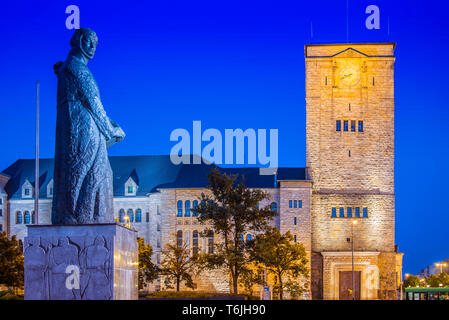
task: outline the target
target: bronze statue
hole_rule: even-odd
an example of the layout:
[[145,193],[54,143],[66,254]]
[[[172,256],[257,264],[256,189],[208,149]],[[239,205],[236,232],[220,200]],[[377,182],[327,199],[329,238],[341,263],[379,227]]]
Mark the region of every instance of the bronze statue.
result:
[[65,62],[55,63],[54,70],[58,77],[57,94],[57,113],[53,200],[52,217],[52,224],[85,224],[114,222],[112,208],[113,186],[111,169],[107,153],[107,148],[124,139],[125,135],[122,129],[107,116],[101,101],[98,87],[92,74],[87,66],[88,61],[93,58],[98,41],[96,33],[87,28],[76,29],[70,41],[71,49]]

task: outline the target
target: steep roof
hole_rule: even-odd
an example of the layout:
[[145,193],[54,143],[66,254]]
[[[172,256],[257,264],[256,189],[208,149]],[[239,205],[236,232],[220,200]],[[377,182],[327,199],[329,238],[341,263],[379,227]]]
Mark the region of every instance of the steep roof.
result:
[[[216,165],[198,164],[186,164],[176,165],[172,163],[169,155],[153,155],[151,156],[110,156],[109,158],[113,174],[113,188],[115,197],[125,196],[124,191],[125,182],[131,177],[138,186],[136,196],[144,196],[159,189],[180,188],[206,188],[209,183],[207,177],[210,170]],[[34,187],[34,169],[35,163],[34,159],[19,159],[1,173],[11,177],[4,189],[10,198],[21,198],[21,188],[27,179]],[[270,188],[275,187],[275,177],[271,175],[260,175],[259,168],[254,167],[250,168],[219,168],[228,175],[237,174],[240,178],[244,176],[247,187]],[[53,178],[53,170],[54,166],[53,159],[40,159],[40,191],[40,198],[47,198],[46,187]],[[278,168],[278,180],[305,180],[305,168]]]

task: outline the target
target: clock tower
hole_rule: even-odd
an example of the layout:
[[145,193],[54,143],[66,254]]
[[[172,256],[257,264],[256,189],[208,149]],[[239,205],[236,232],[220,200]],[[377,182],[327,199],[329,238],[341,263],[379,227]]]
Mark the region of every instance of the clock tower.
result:
[[401,263],[402,255],[396,252],[394,231],[395,213],[394,174],[394,43],[380,43],[376,44],[349,44],[305,45],[306,81],[306,107],[307,115],[306,158],[308,177],[312,182],[312,298],[337,299],[371,299],[392,299],[397,297],[398,284],[401,278]]

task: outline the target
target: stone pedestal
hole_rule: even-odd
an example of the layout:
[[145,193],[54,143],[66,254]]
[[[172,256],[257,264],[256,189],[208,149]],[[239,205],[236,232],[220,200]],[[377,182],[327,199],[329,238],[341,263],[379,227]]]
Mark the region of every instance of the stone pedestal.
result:
[[137,232],[115,223],[109,224],[67,225],[28,225],[28,235],[25,239],[24,248],[24,287],[26,300],[133,300],[138,298],[138,245],[136,240]]

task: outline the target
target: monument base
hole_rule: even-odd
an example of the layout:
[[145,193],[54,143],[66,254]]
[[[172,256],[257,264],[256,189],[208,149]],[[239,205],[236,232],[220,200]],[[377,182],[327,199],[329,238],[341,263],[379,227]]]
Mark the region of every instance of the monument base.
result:
[[24,299],[29,300],[134,300],[138,298],[138,255],[137,232],[115,223],[109,224],[61,225],[28,225],[28,234],[24,242]]

